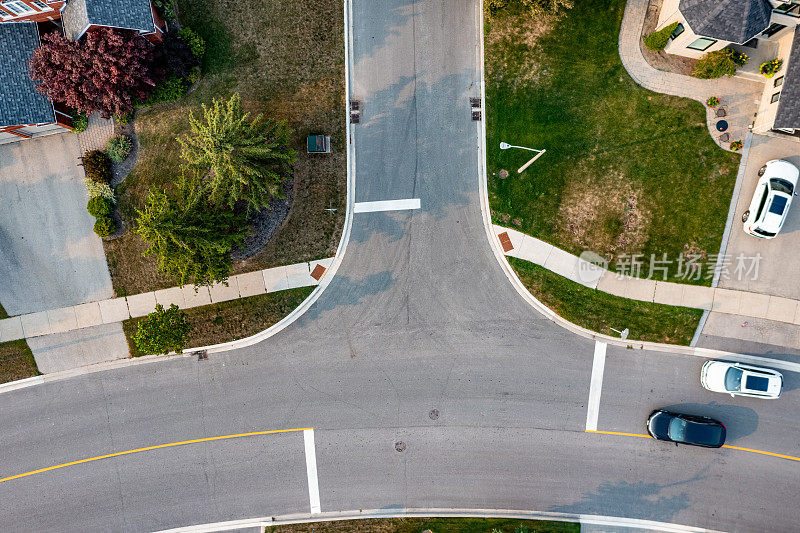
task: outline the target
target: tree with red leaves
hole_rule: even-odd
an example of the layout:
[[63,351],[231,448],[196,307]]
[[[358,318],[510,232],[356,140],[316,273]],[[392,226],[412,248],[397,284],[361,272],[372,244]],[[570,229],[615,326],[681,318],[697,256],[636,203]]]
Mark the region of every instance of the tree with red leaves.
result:
[[102,28],[96,31],[88,32],[81,41],[70,41],[58,32],[48,33],[41,37],[41,46],[36,49],[30,61],[30,76],[37,84],[37,89],[54,101],[63,103],[72,108],[88,114],[99,110],[106,119],[114,114],[118,115],[131,111],[136,101],[145,101],[164,74],[155,61],[156,49],[148,40],[132,31]]

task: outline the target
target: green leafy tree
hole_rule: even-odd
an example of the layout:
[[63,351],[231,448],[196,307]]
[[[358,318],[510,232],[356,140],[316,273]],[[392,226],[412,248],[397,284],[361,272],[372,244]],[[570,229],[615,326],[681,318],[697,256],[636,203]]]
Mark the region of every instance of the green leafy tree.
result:
[[203,113],[201,118],[190,115],[191,134],[178,140],[182,146],[182,156],[186,162],[183,169],[198,177],[210,200],[215,205],[233,207],[238,200],[245,200],[248,210],[260,210],[273,197],[282,197],[281,184],[289,175],[290,169],[296,158],[296,152],[288,147],[290,132],[285,123],[263,120],[261,114],[251,121],[248,114],[243,111],[238,93],[226,102],[214,99],[211,106],[203,105]]
[[138,350],[148,354],[167,354],[172,351],[180,354],[187,345],[190,338],[191,326],[187,314],[179,309],[177,305],[173,304],[166,310],[161,304],[157,304],[154,312],[147,315],[138,325],[138,329],[134,336],[134,341]]
[[180,285],[191,283],[198,287],[227,280],[232,267],[231,250],[245,238],[247,227],[245,214],[209,208],[195,197],[188,199],[185,206],[180,206],[162,191],[150,190],[144,210],[138,211],[138,226],[136,231],[149,245],[144,255],[155,255],[161,271],[174,277]]

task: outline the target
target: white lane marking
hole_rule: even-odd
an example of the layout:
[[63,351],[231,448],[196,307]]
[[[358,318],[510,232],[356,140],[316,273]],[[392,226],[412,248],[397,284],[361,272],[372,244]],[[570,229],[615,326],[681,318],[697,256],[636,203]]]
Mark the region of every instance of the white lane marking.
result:
[[599,412],[599,408],[602,386],[607,344],[596,340],[595,346],[588,405],[587,409],[586,430],[593,431],[597,430]]
[[419,198],[412,199],[393,200],[383,201],[361,202],[354,203],[353,213],[373,212],[420,209],[421,203]]
[[321,509],[318,478],[314,437],[314,429],[308,429],[303,431],[304,438],[306,465],[307,471],[310,505],[310,511],[312,515],[321,513]]

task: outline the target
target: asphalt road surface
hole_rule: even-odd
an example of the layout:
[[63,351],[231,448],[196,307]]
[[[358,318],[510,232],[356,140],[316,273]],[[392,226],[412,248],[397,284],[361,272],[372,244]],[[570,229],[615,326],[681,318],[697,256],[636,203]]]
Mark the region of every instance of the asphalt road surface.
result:
[[[338,274],[317,302],[297,322],[266,341],[249,348],[211,355],[209,360],[178,359],[93,374],[2,394],[0,401],[0,478],[88,457],[163,443],[273,429],[315,427],[319,487],[322,511],[417,507],[503,508],[615,515],[737,531],[790,531],[796,529],[800,463],[745,451],[680,448],[648,439],[585,432],[595,345],[540,317],[513,289],[491,252],[480,214],[480,124],[471,121],[468,97],[480,95],[478,3],[464,0],[425,0],[413,3],[357,1],[354,6],[354,97],[362,101],[363,122],[355,128],[357,202],[420,198],[421,210],[354,214],[351,239]],[[0,522],[4,531],[142,531],[252,517],[309,512],[309,494],[302,432],[255,436],[166,448],[84,463],[0,483]],[[743,401],[705,392],[698,385],[699,358],[608,348],[599,404],[598,429],[643,434],[645,416],[654,408],[684,403],[694,411],[724,416],[734,445],[800,456],[797,425],[791,423],[798,406],[797,378],[791,375],[784,398],[774,402]]]

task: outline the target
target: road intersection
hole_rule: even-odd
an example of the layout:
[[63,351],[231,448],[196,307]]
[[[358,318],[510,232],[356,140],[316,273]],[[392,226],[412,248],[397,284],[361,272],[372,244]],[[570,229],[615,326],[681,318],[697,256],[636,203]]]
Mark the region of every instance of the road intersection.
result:
[[[482,187],[482,123],[472,121],[469,98],[481,96],[480,9],[477,1],[439,0],[367,2],[352,1],[351,98],[361,101],[361,123],[351,129],[355,174],[354,203],[419,199],[419,209],[354,212],[346,252],[323,293],[299,319],[261,343],[210,355],[207,361],[179,358],[74,377],[3,394],[0,406],[2,465],[0,478],[114,453],[219,436],[240,437],[199,441],[114,456],[0,481],[0,521],[5,531],[147,531],[244,518],[315,512],[307,433],[300,431],[241,436],[280,429],[313,428],[320,511],[429,508],[516,509],[626,517],[732,531],[793,530],[799,477],[800,431],[792,421],[799,402],[800,375],[788,371],[785,396],[774,402],[738,399],[710,393],[699,386],[700,357],[608,345],[599,371],[596,341],[573,334],[535,311],[508,280],[487,238]],[[591,429],[641,435],[650,409],[675,405],[720,418],[728,426],[730,445],[788,455],[788,459],[734,449],[704,450],[676,447],[648,439],[586,432]]]

